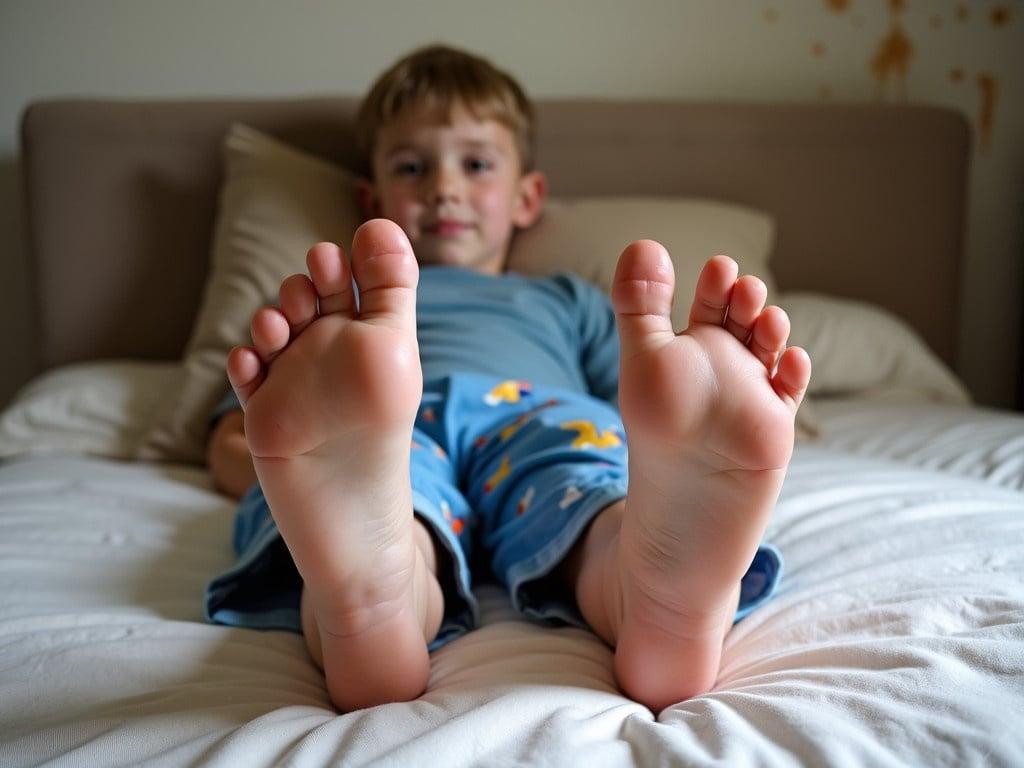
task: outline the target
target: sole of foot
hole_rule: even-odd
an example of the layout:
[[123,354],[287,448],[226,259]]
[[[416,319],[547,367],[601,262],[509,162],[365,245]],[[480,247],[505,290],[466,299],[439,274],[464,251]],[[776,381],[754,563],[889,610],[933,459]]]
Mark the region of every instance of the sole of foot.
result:
[[[422,693],[430,672],[426,646],[431,625],[440,622],[439,591],[416,543],[408,466],[412,427],[423,390],[414,319],[418,268],[410,245],[402,230],[390,221],[374,219],[355,232],[350,265],[340,247],[320,242],[307,255],[308,273],[287,278],[280,287],[280,306],[260,309],[252,319],[252,346],[234,348],[227,359],[228,376],[244,408],[246,437],[264,495],[304,583],[303,616],[310,647],[320,652],[330,694],[336,706],[346,711],[389,701],[408,700]],[[381,664],[381,648],[387,648],[388,664]],[[359,290],[358,308],[352,285],[353,276]]]
[[790,322],[782,309],[765,305],[766,291],[763,281],[751,276],[737,277],[737,264],[723,255],[709,260],[700,274],[686,330],[676,334],[670,319],[674,288],[673,266],[665,249],[651,240],[631,244],[621,256],[612,289],[621,343],[620,406],[629,444],[629,484],[611,576],[618,595],[615,665],[619,683],[627,694],[656,710],[710,690],[717,676],[723,638],[733,622],[740,583],[760,543],[779,493],[793,448],[795,415],[810,378],[810,360],[802,348],[786,348]]

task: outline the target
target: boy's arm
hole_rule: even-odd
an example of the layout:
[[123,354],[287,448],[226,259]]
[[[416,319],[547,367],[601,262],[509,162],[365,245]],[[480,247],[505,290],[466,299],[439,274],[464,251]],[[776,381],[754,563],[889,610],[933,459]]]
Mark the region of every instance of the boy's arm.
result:
[[250,486],[256,482],[256,476],[251,456],[244,433],[242,410],[232,410],[220,417],[212,431],[207,446],[207,461],[211,477],[216,488],[220,491],[236,499],[240,498]]
[[619,364],[619,342],[615,316],[609,299],[601,290],[590,284],[580,280],[581,287],[577,294],[581,345],[580,360],[591,394],[618,406]]

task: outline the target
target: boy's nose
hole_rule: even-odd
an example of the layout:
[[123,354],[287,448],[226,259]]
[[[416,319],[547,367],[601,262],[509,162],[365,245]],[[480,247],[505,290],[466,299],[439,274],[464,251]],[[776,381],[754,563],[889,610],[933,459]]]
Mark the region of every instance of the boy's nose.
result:
[[432,182],[429,193],[433,200],[438,203],[453,201],[458,201],[461,196],[461,184],[457,173],[450,170],[440,169],[432,176]]

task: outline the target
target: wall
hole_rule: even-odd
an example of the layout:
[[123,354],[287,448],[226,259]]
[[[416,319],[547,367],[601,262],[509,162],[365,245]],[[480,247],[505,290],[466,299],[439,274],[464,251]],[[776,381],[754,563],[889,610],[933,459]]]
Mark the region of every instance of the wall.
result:
[[881,100],[945,105],[965,112],[977,131],[972,171],[959,370],[978,401],[1011,407],[1017,399],[1024,263],[1024,6],[1017,2],[965,2],[922,0],[637,0],[626,4],[613,0],[376,2],[279,2],[275,0],[89,0],[0,0],[0,311],[4,337],[0,370],[0,404],[32,373],[32,325],[16,168],[18,119],[24,106],[34,99],[64,96],[137,97],[295,96],[305,94],[360,94],[387,62],[416,45],[439,40],[478,50],[515,74],[535,97],[575,96],[857,102]]

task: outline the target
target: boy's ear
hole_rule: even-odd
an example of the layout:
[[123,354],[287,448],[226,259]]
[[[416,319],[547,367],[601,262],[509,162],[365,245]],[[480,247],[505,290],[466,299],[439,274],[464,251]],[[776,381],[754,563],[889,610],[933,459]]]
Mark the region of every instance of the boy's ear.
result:
[[515,227],[526,228],[532,225],[540,215],[547,192],[547,181],[545,175],[539,171],[532,171],[523,175],[519,181],[519,195],[518,204],[513,220]]
[[381,217],[381,210],[379,197],[377,193],[375,185],[367,179],[360,178],[356,180],[356,188],[355,188],[357,203],[365,220]]

